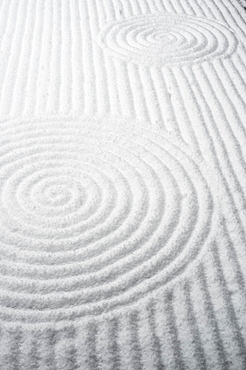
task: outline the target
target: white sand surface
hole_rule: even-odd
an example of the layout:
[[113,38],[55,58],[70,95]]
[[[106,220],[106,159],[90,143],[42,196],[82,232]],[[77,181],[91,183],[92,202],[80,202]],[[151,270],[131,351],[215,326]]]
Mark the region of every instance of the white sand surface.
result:
[[246,370],[246,59],[246,1],[238,0],[0,0],[0,370],[207,370]]

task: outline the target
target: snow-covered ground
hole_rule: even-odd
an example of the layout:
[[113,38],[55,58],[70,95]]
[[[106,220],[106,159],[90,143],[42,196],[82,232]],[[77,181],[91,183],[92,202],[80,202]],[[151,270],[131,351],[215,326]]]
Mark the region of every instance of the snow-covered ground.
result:
[[240,0],[0,0],[0,370],[110,370],[246,369],[246,77],[246,12]]

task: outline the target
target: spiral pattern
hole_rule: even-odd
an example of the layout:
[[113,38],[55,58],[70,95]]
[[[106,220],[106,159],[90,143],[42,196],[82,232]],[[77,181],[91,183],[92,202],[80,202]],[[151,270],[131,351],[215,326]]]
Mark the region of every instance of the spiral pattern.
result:
[[128,18],[110,23],[101,29],[98,38],[99,45],[106,51],[117,57],[121,58],[127,61],[149,65],[171,65],[189,63],[196,63],[219,57],[229,57],[236,49],[238,42],[233,32],[226,26],[216,21],[195,16],[169,13],[134,16]]
[[79,317],[89,314],[98,314],[135,301],[157,287],[166,283],[181,273],[187,264],[195,258],[207,238],[215,212],[211,192],[200,165],[168,139],[144,129],[129,125],[122,121],[120,125],[109,121],[35,121],[1,123],[0,156],[0,249],[1,256],[0,276],[0,317],[6,320],[37,321],[54,321]]

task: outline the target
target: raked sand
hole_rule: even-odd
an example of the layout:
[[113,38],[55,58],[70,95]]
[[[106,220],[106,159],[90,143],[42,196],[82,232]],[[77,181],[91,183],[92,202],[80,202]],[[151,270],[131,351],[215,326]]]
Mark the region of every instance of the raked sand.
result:
[[0,5],[0,370],[136,370],[246,370],[246,13],[244,0],[1,0]]

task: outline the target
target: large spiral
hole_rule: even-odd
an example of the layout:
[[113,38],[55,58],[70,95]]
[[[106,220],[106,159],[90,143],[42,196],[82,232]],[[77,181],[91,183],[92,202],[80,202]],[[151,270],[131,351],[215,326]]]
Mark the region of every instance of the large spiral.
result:
[[214,203],[209,186],[202,169],[185,151],[164,137],[144,129],[129,125],[124,122],[119,125],[109,121],[92,121],[54,120],[50,122],[41,121],[14,121],[1,124],[0,159],[0,319],[14,321],[54,321],[79,317],[89,314],[98,314],[133,302],[159,286],[167,283],[179,275],[190,262],[195,259],[209,235],[214,214]]
[[233,32],[226,26],[216,21],[195,16],[171,13],[162,13],[160,14],[155,14],[134,16],[120,20],[114,21],[108,24],[101,29],[98,38],[99,45],[107,52],[126,61],[150,65],[179,65],[181,64],[203,62],[215,58],[221,57],[225,58],[230,56],[236,50],[237,44],[237,40]]

